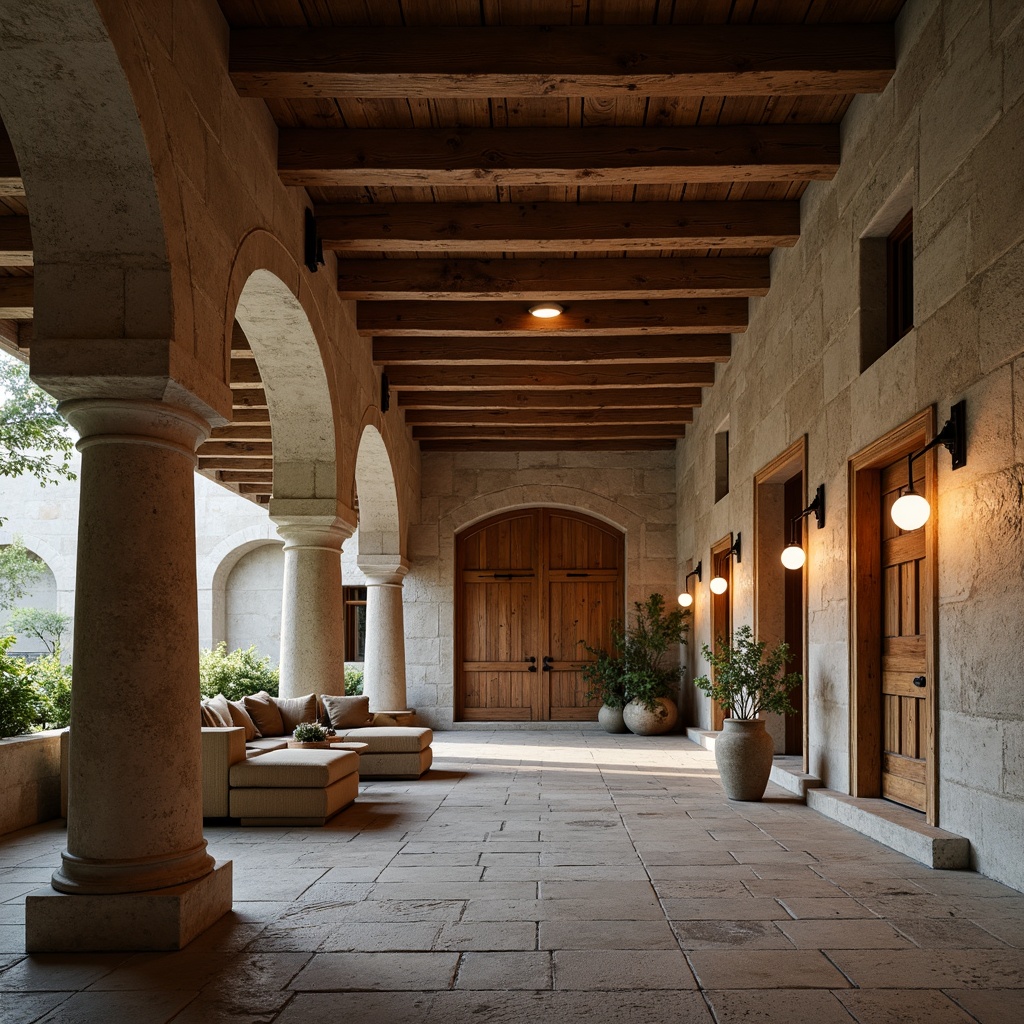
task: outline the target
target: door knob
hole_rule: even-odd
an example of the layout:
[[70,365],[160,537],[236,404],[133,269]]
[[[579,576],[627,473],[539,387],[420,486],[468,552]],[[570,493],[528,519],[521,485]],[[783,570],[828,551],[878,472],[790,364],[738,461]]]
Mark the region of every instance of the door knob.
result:
[[536,656],[532,656],[525,659],[529,666],[528,672],[537,672],[536,663]]
[[543,671],[548,672],[552,671],[552,667],[550,663],[554,660],[552,656],[544,656],[543,662]]
[[926,677],[922,675],[914,677],[912,681],[914,686],[920,688],[924,688],[926,685]]

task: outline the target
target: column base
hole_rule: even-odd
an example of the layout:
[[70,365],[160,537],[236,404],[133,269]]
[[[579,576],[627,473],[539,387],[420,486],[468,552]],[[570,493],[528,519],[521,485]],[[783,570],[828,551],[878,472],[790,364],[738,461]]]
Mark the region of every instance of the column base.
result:
[[232,861],[218,861],[212,872],[195,881],[164,889],[126,894],[64,894],[50,888],[35,890],[26,898],[26,951],[30,953],[45,952],[167,951],[182,948],[232,909]]

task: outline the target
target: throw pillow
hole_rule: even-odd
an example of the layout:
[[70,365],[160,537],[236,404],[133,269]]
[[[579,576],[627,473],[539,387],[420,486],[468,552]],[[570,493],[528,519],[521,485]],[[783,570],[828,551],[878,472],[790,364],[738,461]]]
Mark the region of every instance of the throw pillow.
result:
[[228,701],[233,725],[245,728],[245,739],[247,742],[253,739],[260,737],[260,733],[253,720],[246,710],[243,701]]
[[200,705],[201,727],[220,727],[219,721],[212,711],[208,708],[206,700],[202,698]]
[[230,711],[230,707],[226,698],[223,695],[219,694],[214,697],[208,699],[205,703],[206,708],[216,720],[217,727],[231,727],[233,724]]
[[272,698],[281,714],[284,734],[291,734],[298,724],[317,722],[317,702],[315,693],[295,698]]
[[244,707],[262,736],[280,736],[286,734],[281,714],[275,701],[265,690],[253,695],[248,695],[243,698]]
[[372,721],[372,716],[369,711],[369,698],[365,696],[344,696],[322,695],[321,700],[332,727],[336,729],[343,728],[356,728],[369,725]]

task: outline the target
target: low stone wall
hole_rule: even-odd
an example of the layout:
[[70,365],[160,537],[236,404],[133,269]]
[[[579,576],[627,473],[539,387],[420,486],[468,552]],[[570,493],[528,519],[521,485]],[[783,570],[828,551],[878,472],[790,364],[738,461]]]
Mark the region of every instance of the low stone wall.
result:
[[60,816],[60,731],[48,731],[43,733],[0,739],[0,835],[55,818]]

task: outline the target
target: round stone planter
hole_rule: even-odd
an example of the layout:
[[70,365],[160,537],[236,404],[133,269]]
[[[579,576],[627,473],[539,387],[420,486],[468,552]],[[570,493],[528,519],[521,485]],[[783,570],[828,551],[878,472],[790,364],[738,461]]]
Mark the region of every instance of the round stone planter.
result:
[[724,726],[715,743],[715,756],[723,787],[728,798],[741,801],[760,801],[768,783],[773,757],[773,742],[762,719],[746,720],[729,718],[724,721]]
[[657,698],[657,710],[651,711],[638,701],[632,701],[623,708],[624,722],[628,729],[635,734],[645,736],[667,733],[674,727],[678,718],[678,711],[674,702],[667,698]]
[[623,709],[620,707],[614,708],[606,705],[602,705],[598,712],[598,723],[609,733],[626,733],[628,730],[624,721]]

